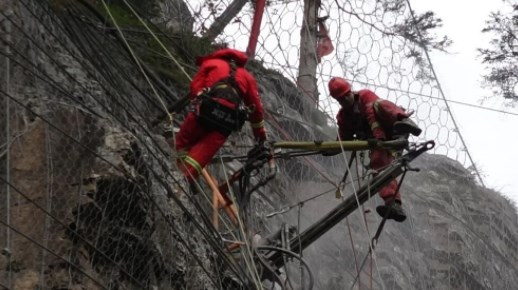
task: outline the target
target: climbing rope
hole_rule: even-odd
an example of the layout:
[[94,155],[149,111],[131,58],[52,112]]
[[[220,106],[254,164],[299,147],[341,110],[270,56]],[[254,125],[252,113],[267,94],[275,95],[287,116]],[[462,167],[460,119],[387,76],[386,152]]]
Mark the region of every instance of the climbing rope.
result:
[[[373,257],[370,255],[373,255],[379,239],[388,217],[390,214],[391,210],[390,209],[385,212],[385,213],[375,233],[370,242],[369,247],[368,253],[365,256],[361,263],[357,274],[354,279],[350,289],[352,290],[358,279],[366,262],[368,257]],[[400,180],[399,179],[398,185],[395,191],[393,192],[397,193],[399,191],[405,176],[408,170],[404,170]],[[372,276],[371,278],[371,285],[372,283]],[[367,224],[366,221],[365,224]]]

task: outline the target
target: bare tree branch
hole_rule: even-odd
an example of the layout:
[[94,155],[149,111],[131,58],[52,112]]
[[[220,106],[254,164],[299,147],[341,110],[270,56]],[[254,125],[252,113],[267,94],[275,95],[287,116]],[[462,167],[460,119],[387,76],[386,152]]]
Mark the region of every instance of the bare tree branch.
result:
[[211,26],[207,31],[204,36],[213,41],[219,34],[221,34],[224,29],[237,14],[241,11],[244,6],[249,0],[234,0],[220,16],[216,18],[214,22]]

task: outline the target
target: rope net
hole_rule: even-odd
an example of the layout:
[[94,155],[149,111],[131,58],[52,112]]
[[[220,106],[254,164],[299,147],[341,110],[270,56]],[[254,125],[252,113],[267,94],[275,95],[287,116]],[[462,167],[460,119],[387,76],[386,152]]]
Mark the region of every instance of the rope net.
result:
[[[415,111],[413,118],[425,130],[419,139],[433,139],[437,144],[433,152],[447,156],[458,161],[466,167],[473,166],[459,132],[452,119],[452,115],[440,90],[438,81],[434,79],[430,65],[424,57],[424,52],[417,44],[397,34],[394,27],[410,17],[410,9],[390,10],[380,1],[321,1],[318,17],[330,16],[325,22],[335,50],[329,55],[323,57],[316,71],[319,99],[318,108],[327,113],[329,123],[333,124],[335,115],[339,106],[334,99],[328,97],[327,83],[332,76],[340,76],[350,80],[356,90],[366,88],[375,92],[378,96],[392,101],[410,111]],[[264,13],[258,47],[255,58],[267,67],[277,71],[297,84],[300,53],[301,31],[304,19],[303,1],[268,1]],[[238,49],[246,50],[253,16],[253,5],[249,3],[217,39]],[[188,1],[194,15],[200,15],[195,22],[195,30],[201,34],[226,7],[228,1]],[[312,119],[310,115],[303,115],[303,119],[311,123]],[[420,52],[419,56],[412,57],[416,52]],[[306,94],[306,98],[312,99],[310,94]],[[295,108],[301,112],[303,108]]]
[[[369,88],[382,98],[387,99],[415,113],[412,117],[423,130],[422,136],[412,141],[435,140],[434,154],[444,155],[457,161],[472,173],[467,178],[483,183],[454,119],[426,53],[414,38],[400,34],[403,25],[413,26],[410,5],[404,5],[402,9],[391,9],[390,5],[399,1],[321,1],[316,17],[329,16],[325,21],[335,51],[323,57],[316,67],[317,93],[295,91],[293,98],[284,86],[274,98],[285,99],[284,103],[268,107],[270,128],[276,138],[305,141],[336,137],[336,132],[320,130],[325,124],[334,125],[338,104],[328,96],[327,83],[332,76],[341,76],[351,81],[354,89]],[[470,229],[469,240],[477,246],[473,248],[461,246],[445,257],[444,252],[433,250],[431,244],[438,238],[430,236],[414,236],[421,228],[438,228],[436,219],[426,222],[409,220],[410,242],[393,235],[377,249],[380,259],[371,259],[361,270],[359,264],[367,251],[368,240],[372,237],[378,219],[372,212],[378,200],[374,200],[365,206],[371,213],[352,217],[333,231],[332,238],[324,237],[304,253],[314,269],[318,288],[331,289],[337,285],[351,285],[356,275],[360,278],[356,285],[360,288],[388,289],[400,283],[395,277],[401,278],[401,273],[413,273],[403,279],[424,290],[435,287],[428,282],[439,277],[448,277],[450,287],[488,287],[476,276],[485,272],[481,264],[471,269],[465,264],[455,263],[453,256],[459,254],[464,257],[480,256],[482,249],[489,249],[486,238],[478,234],[475,226],[480,218],[459,216],[454,206],[447,207],[448,213],[442,214],[455,218],[450,225],[442,228],[448,244],[458,243],[460,220],[467,219],[464,225]],[[304,14],[304,1],[268,1],[264,13],[255,59],[264,65],[296,84],[300,84],[301,36],[304,32]],[[328,192],[320,184],[338,180],[344,171],[344,159],[340,157],[322,159],[310,157],[305,160],[280,161],[285,180],[295,180],[286,187],[296,198],[287,198],[291,209],[298,209],[302,218],[297,218],[297,211],[288,213],[284,218],[304,228],[322,215],[322,208],[328,208],[337,202],[331,197],[334,191]],[[238,49],[246,50],[254,11],[253,3],[248,3],[232,22],[217,39]],[[397,265],[393,245],[403,245],[417,256],[424,247],[428,261],[449,265],[447,270],[431,269],[421,270],[420,262],[413,259],[408,265]],[[194,20],[199,36],[224,9],[226,2],[219,2],[218,10],[211,13],[206,7],[212,5],[207,1],[190,1],[192,11],[206,11]],[[407,204],[415,204],[414,213],[428,210],[430,204],[415,184],[404,184],[402,192],[412,191],[413,195],[406,197]],[[492,272],[485,282],[491,284],[500,279],[507,286],[512,278]],[[365,171],[361,164],[356,164],[356,179],[362,179]],[[340,271],[323,263],[321,257],[335,261]],[[325,113],[325,118],[308,108],[313,105],[318,98],[317,108]],[[326,192],[317,203],[302,202]],[[486,229],[490,232],[495,229],[496,225],[491,217]],[[474,206],[463,202],[457,206],[463,210],[469,210]],[[483,215],[494,216],[496,209],[485,209]],[[363,218],[367,219],[367,228],[363,226]],[[262,95],[263,99],[271,100],[269,96]],[[291,108],[301,115],[292,114]],[[325,286],[322,281],[332,281]],[[309,57],[317,58],[315,53]]]
[[[262,271],[253,257],[251,239],[275,232],[283,222],[297,226],[296,231],[301,231],[338,203],[333,193],[348,164],[345,155],[330,157],[317,156],[277,161],[281,169],[276,179],[253,194],[247,210],[236,222],[219,210],[218,227],[213,223],[211,193],[201,181],[200,193],[193,195],[173,161],[176,157],[163,136],[173,137],[183,114],[174,115],[174,125],[152,126],[150,116],[156,116],[186,93],[190,77],[196,70],[193,59],[211,50],[210,41],[191,36],[203,36],[232,2],[244,5],[216,40],[246,51],[254,8],[249,1],[161,1],[158,7],[139,1],[43,1],[19,0],[0,6],[0,58],[6,70],[2,70],[0,125],[0,213],[0,245],[2,249],[0,285],[9,289],[25,283],[44,289],[83,287],[87,289],[233,289],[239,285],[260,289]],[[338,105],[327,97],[327,82],[331,76],[343,76],[351,80],[355,89],[370,88],[380,96],[416,112],[413,117],[425,131],[420,140],[434,139],[437,143],[435,153],[446,155],[468,166],[473,166],[438,86],[425,60],[407,56],[421,49],[411,42],[388,32],[390,27],[408,17],[408,9],[400,12],[388,11],[377,1],[322,2],[319,16],[330,15],[326,22],[335,50],[316,66],[317,90],[297,89],[303,80],[299,77],[300,39],[304,21],[301,1],[267,1],[255,61],[250,64],[261,88],[269,135],[271,140],[334,140],[336,133],[334,118]],[[410,284],[432,289],[428,282],[441,278],[445,273],[413,265],[424,262],[411,258],[409,265],[394,265],[394,245],[406,245],[411,254],[422,255],[424,247],[429,259],[451,264],[455,258],[436,253],[425,238],[409,233],[410,239],[403,241],[392,224],[388,226],[387,241],[379,246],[364,267],[360,267],[379,219],[373,212],[380,199],[374,198],[300,255],[309,263],[315,282],[315,289],[342,289],[348,287],[390,288],[399,275]],[[219,157],[246,155],[252,144],[250,128],[232,135],[207,170],[222,184],[243,164],[236,161],[224,164]],[[454,289],[459,282],[469,289],[487,265],[456,264],[445,271],[460,278],[450,283]],[[295,290],[309,285],[309,273],[297,259],[290,259],[281,274]],[[343,193],[349,195],[370,179],[365,169],[369,157],[364,154],[357,157]],[[473,230],[472,242],[481,247],[461,249],[462,255],[500,253]],[[493,270],[490,281],[503,281],[502,289],[513,285],[512,274]],[[410,196],[407,202],[424,211],[427,203]],[[507,236],[505,228],[491,221],[487,229]],[[447,228],[447,240],[457,244],[455,225]],[[430,226],[411,220],[406,232]],[[473,226],[479,220],[461,219],[457,225]],[[235,185],[228,193],[233,200],[240,198]],[[240,250],[228,254],[228,247],[236,244]],[[262,179],[264,173],[253,174],[252,182]],[[156,16],[156,11],[183,12]],[[497,219],[498,208],[488,209]],[[466,204],[451,205],[451,212]],[[266,214],[277,212],[285,210],[267,219]],[[429,183],[446,182],[430,178]]]

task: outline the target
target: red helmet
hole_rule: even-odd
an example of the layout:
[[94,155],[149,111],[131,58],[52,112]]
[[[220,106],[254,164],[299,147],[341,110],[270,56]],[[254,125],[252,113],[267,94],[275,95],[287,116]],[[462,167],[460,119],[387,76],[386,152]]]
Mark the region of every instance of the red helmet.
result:
[[329,81],[328,86],[330,93],[333,98],[337,99],[344,96],[347,93],[351,91],[351,85],[348,81],[343,78],[338,77],[334,77]]

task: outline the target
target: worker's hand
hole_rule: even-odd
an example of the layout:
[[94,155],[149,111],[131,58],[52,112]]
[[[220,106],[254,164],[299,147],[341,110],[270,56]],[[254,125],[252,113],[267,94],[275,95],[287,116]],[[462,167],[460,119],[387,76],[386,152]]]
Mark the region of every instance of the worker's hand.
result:
[[258,158],[263,155],[268,154],[269,154],[269,150],[266,146],[265,144],[265,140],[261,139],[259,140],[258,140],[256,144],[247,154],[248,158]]
[[383,130],[383,129],[379,128],[375,128],[372,132],[373,137],[377,139],[377,140],[384,141],[386,140],[386,136],[384,131]]

